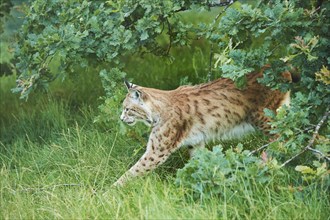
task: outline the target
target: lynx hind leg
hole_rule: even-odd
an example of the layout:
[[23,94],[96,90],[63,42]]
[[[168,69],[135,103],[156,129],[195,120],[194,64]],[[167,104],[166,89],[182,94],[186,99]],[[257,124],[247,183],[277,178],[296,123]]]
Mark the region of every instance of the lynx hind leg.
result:
[[274,109],[273,110],[277,113],[284,105],[289,107],[290,105],[290,92],[286,92],[282,97],[281,94],[278,94],[279,98],[274,100],[268,105],[264,107],[259,107],[256,111],[251,113],[250,118],[251,116],[251,122],[257,127],[265,134],[273,137],[270,139],[275,139],[279,136],[277,135],[272,135],[270,134],[271,128],[271,124],[270,126],[271,119],[266,116],[265,117],[264,108]]
[[261,108],[260,108],[256,111],[251,113],[250,118],[251,122],[266,135],[268,136],[270,135],[271,125],[268,123],[272,121],[266,116],[265,115],[263,110],[265,109]]

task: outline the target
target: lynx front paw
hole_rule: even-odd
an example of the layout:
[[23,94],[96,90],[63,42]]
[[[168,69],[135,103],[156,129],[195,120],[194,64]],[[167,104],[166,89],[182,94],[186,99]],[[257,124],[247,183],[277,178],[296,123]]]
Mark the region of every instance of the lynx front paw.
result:
[[117,187],[121,187],[125,184],[126,184],[127,181],[131,178],[132,178],[132,175],[129,171],[127,172],[118,179],[112,186]]
[[123,183],[118,180],[116,182],[112,184],[112,187],[119,187],[123,186]]
[[115,183],[114,182],[112,186],[115,187],[122,187],[125,183],[126,182],[124,178],[122,177],[124,176],[120,177]]

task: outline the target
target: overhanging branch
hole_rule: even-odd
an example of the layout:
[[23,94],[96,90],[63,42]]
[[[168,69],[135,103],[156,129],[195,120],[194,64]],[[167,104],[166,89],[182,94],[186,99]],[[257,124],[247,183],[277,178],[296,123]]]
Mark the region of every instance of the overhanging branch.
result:
[[[219,7],[228,6],[234,3],[235,0],[231,0],[223,2],[220,1],[216,3],[215,2],[206,4],[205,6],[207,6],[211,8],[212,7]],[[175,12],[179,12],[188,10],[191,8],[186,7],[182,7],[184,8],[181,8],[177,10],[173,11]]]

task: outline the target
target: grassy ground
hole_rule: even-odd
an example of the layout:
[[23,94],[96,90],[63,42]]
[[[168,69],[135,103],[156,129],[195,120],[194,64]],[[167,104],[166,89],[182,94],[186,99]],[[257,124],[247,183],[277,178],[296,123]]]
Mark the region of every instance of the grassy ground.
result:
[[[283,176],[281,185],[268,184],[263,187],[242,185],[233,198],[213,198],[203,201],[193,199],[187,190],[175,185],[175,171],[188,161],[186,151],[182,150],[171,157],[167,163],[155,172],[143,178],[137,179],[123,188],[119,189],[111,188],[111,184],[131,165],[136,161],[143,151],[142,146],[146,143],[147,130],[144,126],[139,127],[139,132],[132,130],[125,134],[120,132],[120,126],[113,124],[104,125],[94,124],[93,120],[97,114],[97,101],[92,102],[90,98],[82,98],[90,94],[101,95],[101,88],[88,86],[96,82],[89,78],[80,89],[70,82],[66,82],[62,87],[55,88],[50,95],[34,94],[27,103],[19,101],[16,95],[11,94],[9,90],[14,84],[14,77],[1,77],[1,118],[0,161],[1,165],[0,176],[0,219],[45,219],[49,218],[70,219],[84,218],[167,219],[181,218],[188,219],[294,219],[329,219],[329,199],[326,193],[313,186],[306,190],[299,190],[299,181],[292,175]],[[249,138],[244,141],[251,146],[262,140]],[[73,94],[69,95],[73,90],[82,96],[80,100]],[[142,136],[138,135],[143,128]],[[91,77],[97,81],[97,77]]]

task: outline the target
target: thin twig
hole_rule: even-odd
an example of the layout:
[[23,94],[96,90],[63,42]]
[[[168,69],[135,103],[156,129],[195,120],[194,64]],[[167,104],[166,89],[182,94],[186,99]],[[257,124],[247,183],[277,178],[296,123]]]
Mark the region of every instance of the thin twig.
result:
[[[226,2],[220,3],[222,2],[218,3],[213,3],[205,5],[209,7],[211,7],[209,8],[214,7],[221,7],[231,5],[234,1],[235,0],[231,0]],[[185,11],[190,9],[186,7],[183,7],[179,9],[174,11],[176,14],[176,12],[180,12]]]
[[169,54],[172,44],[173,38],[172,33],[173,35],[171,25],[167,17],[166,20],[166,21],[168,28],[169,42],[170,40],[166,53],[166,55],[170,55]]
[[325,155],[320,151],[317,150],[313,148],[312,147],[318,134],[319,130],[324,123],[327,119],[330,113],[330,109],[328,108],[324,114],[322,118],[316,126],[315,131],[314,129],[313,135],[308,144],[303,150],[288,160],[283,163],[280,167],[282,168],[283,167],[287,164],[289,163],[296,158],[306,151],[309,150],[320,155],[327,160],[330,161],[330,158]]
[[272,141],[264,145],[263,145],[260,147],[252,151],[247,155],[250,156],[255,153],[267,147],[271,144],[277,141],[278,140],[273,140],[275,141]]
[[330,158],[326,156],[320,151],[316,149],[309,147],[307,147],[307,149],[322,156],[322,157],[326,159],[330,162]]
[[[232,0],[222,3],[221,2],[216,4],[209,5],[209,7],[220,6],[226,6],[221,12],[217,14],[217,15],[214,19],[211,26],[212,27],[210,31],[211,35],[215,29],[215,25],[220,16],[228,9],[228,7],[234,3],[234,0]],[[210,82],[212,78],[212,67],[213,51],[213,47],[214,47],[213,43],[211,43],[209,59],[209,71],[207,75],[208,82]]]
[[215,21],[217,21],[220,16],[221,14],[222,16],[222,13],[226,11],[229,6],[234,3],[234,0],[229,0],[231,1],[228,1],[224,3],[219,3],[223,5],[220,6],[226,6],[223,11],[216,16]]
[[212,66],[213,52],[213,43],[212,43],[210,48],[209,63],[209,71],[207,75],[208,82],[212,81],[211,80],[212,74]]

